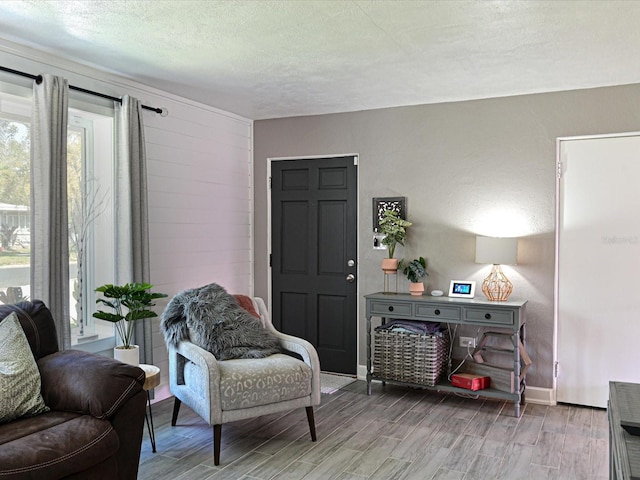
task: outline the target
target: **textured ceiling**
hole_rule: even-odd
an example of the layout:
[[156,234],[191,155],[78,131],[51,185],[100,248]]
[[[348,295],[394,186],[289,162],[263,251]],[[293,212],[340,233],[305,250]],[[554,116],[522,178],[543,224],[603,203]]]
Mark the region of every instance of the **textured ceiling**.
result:
[[126,77],[169,92],[254,119],[317,114],[634,83],[640,83],[640,1],[478,1],[286,0],[0,0],[0,37]]

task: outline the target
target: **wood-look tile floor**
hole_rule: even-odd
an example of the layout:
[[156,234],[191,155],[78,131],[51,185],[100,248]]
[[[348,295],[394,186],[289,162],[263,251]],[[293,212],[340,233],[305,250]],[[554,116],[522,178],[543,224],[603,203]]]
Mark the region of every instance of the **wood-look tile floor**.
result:
[[311,442],[304,409],[223,425],[221,465],[216,467],[213,462],[212,428],[183,404],[176,427],[170,425],[173,398],[152,405],[158,453],[152,453],[146,429],[142,447],[139,480],[197,480],[338,479],[343,480],[432,479],[467,480],[484,479],[535,480],[540,479],[575,480],[602,480],[608,478],[608,430],[606,410],[563,405],[551,407],[529,404],[525,405],[520,419],[513,417],[513,403],[501,401],[465,398],[459,396],[389,385],[373,384],[373,394],[367,397],[365,381],[358,381],[331,395],[323,394],[321,406],[315,408],[318,442]]

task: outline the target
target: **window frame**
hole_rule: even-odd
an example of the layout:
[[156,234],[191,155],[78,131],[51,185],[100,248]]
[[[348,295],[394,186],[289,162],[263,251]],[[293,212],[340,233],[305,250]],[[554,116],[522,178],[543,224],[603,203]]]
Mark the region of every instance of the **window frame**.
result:
[[[72,334],[72,347],[78,349],[96,353],[112,350],[116,346],[115,326],[109,322],[93,318],[92,313],[96,310],[95,297],[95,286],[112,282],[114,271],[113,257],[114,245],[113,227],[114,217],[112,195],[114,179],[113,164],[113,154],[114,122],[113,115],[107,116],[101,113],[90,112],[82,108],[70,107],[68,125],[84,130],[83,159],[83,188],[89,190],[84,193],[84,199],[103,199],[104,203],[100,208],[101,212],[91,223],[87,237],[85,268],[83,280],[84,315],[87,325],[91,325],[93,329],[87,341],[78,341],[78,336]],[[95,252],[101,252],[105,255],[99,255]]]

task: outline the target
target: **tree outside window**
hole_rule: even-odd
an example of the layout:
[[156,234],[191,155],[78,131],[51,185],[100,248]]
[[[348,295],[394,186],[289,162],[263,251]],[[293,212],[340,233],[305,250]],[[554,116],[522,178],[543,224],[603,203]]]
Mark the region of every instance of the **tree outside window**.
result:
[[29,128],[27,123],[0,117],[0,301],[4,303],[15,303],[26,298],[24,285],[29,283],[30,252],[29,223],[30,163],[30,149]]

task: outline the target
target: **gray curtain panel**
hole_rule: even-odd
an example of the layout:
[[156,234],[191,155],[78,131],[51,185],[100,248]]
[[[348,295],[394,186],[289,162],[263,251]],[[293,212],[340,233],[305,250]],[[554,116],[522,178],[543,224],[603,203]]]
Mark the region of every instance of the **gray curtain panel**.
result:
[[41,84],[34,82],[31,139],[31,216],[30,237],[31,241],[30,298],[43,300],[51,311],[56,324],[60,349],[69,349],[71,341],[69,306],[69,267],[67,181],[67,129],[68,107],[68,81],[64,78],[51,75],[44,75]]
[[[115,102],[116,118],[116,175],[114,197],[116,229],[115,272],[116,283],[121,284],[129,282],[150,282],[147,182],[144,130],[141,101],[127,95],[122,98],[122,103]],[[152,364],[152,327],[150,318],[135,322],[135,342],[140,346],[140,363]]]

